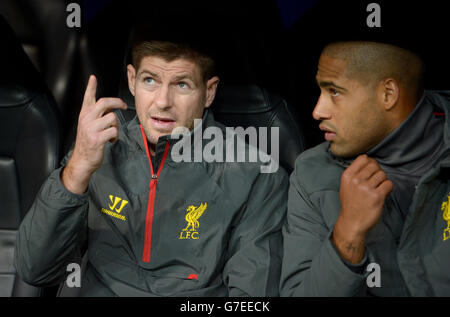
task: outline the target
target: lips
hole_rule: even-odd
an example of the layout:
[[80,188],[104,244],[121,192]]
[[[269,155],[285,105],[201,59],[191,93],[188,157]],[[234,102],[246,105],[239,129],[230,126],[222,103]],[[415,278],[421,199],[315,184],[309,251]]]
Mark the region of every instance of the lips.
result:
[[174,119],[166,117],[158,116],[151,116],[151,121],[154,127],[160,130],[171,130],[175,124],[176,122]]
[[336,132],[333,131],[323,126],[319,126],[320,130],[324,131],[325,133],[325,135],[324,136],[327,141],[332,141],[336,136]]

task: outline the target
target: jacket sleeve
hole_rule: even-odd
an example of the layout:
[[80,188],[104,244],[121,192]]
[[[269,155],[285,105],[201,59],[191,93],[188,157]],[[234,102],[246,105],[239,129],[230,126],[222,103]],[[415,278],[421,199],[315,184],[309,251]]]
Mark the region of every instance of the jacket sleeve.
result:
[[281,228],[285,218],[287,203],[288,177],[281,168],[276,174],[259,174],[254,183],[242,215],[238,221],[231,234],[228,247],[228,258],[223,271],[224,280],[228,287],[230,296],[279,296],[279,282],[282,254],[282,241]]
[[[322,218],[319,207],[313,204],[309,196],[299,182],[299,176],[295,169],[290,180],[290,187],[288,197],[288,210],[285,224],[283,228],[284,250],[283,264],[281,276],[280,291],[281,296],[363,296],[366,288],[366,278],[368,273],[362,270],[353,269],[341,259],[331,239],[333,228],[329,229]],[[368,261],[366,257],[362,262]],[[366,256],[368,251],[366,247]]]
[[29,211],[23,220],[18,231],[15,250],[15,267],[20,277],[26,282],[32,285],[43,287],[61,282],[66,274],[67,265],[72,262],[77,262],[81,257],[82,248],[86,240],[87,224],[88,194],[78,195],[70,192],[62,185],[60,177],[62,167],[52,172],[39,191]]

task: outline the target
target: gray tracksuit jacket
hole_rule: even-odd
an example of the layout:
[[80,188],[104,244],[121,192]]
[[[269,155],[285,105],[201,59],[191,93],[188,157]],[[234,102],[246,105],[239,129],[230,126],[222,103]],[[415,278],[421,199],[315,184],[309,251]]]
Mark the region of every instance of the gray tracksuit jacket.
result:
[[[16,246],[15,263],[18,273],[27,283],[40,286],[50,285],[65,280],[67,264],[78,260],[87,247],[87,266],[81,273],[81,296],[277,296],[282,254],[281,227],[286,215],[288,176],[281,168],[275,173],[261,173],[260,166],[264,163],[211,162],[176,162],[170,153],[176,143],[185,141],[165,136],[158,140],[155,157],[149,158],[146,138],[136,118],[120,128],[119,141],[106,145],[103,163],[90,180],[88,191],[82,195],[76,195],[65,189],[60,180],[61,168],[55,170],[44,184],[19,229]],[[205,110],[202,128],[216,126],[224,131],[224,127],[214,121],[212,114]],[[192,138],[192,149],[199,143]]]
[[329,150],[328,141],[301,154],[297,160],[291,179],[288,202],[288,215],[283,229],[284,253],[280,290],[281,296],[450,296],[450,185],[449,181],[450,163],[450,92],[436,92],[426,91],[415,109],[403,123],[379,144],[368,152],[368,156],[375,158],[394,185],[394,190],[386,200],[381,218],[369,232],[366,239],[366,259],[359,265],[354,266],[343,261],[331,241],[331,235],[340,211],[339,189],[342,172],[351,164],[352,160],[343,160],[333,156]]

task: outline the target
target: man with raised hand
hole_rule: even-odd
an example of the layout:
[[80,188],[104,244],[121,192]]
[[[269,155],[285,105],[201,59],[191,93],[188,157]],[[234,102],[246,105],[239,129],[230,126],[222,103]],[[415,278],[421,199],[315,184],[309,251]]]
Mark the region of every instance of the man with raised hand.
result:
[[450,295],[450,274],[447,268],[450,260],[449,218],[448,205],[450,194],[448,175],[450,165],[449,150],[449,113],[450,95],[445,92],[424,91],[422,87],[423,65],[421,59],[410,51],[393,45],[376,42],[351,41],[330,43],[320,55],[316,79],[321,93],[312,115],[319,123],[327,141],[299,155],[290,182],[287,221],[283,228],[284,254],[280,289],[282,296],[354,296],[365,295],[388,296],[417,296]]
[[[67,163],[52,173],[41,189],[19,229],[15,258],[16,268],[22,279],[33,285],[44,286],[63,282],[68,265],[83,254],[87,247],[87,266],[81,272],[81,296],[277,296],[281,266],[281,228],[286,212],[288,180],[285,172],[281,169],[274,173],[261,173],[262,162],[180,162],[172,159],[171,150],[178,142],[185,142],[186,138],[179,139],[171,135],[174,129],[183,127],[191,132],[190,139],[201,128],[219,127],[225,136],[225,127],[214,121],[213,115],[207,109],[213,101],[218,83],[218,77],[214,75],[214,61],[208,56],[185,43],[149,40],[136,42],[132,50],[133,63],[127,67],[129,89],[134,97],[137,116],[127,124],[120,125],[113,110],[127,109],[127,105],[118,98],[104,98],[96,100],[96,77],[90,77],[80,114],[75,145]],[[225,151],[226,142],[218,142],[223,148],[215,147],[219,151]],[[194,126],[194,119],[202,119],[202,124]],[[192,154],[198,140],[192,141]]]

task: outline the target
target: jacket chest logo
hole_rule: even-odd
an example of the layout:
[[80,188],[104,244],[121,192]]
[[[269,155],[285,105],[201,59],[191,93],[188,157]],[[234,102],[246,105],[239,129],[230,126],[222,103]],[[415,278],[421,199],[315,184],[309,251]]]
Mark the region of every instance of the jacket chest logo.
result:
[[179,239],[195,239],[193,240],[199,239],[199,232],[196,230],[200,227],[199,219],[205,211],[207,207],[207,202],[201,204],[197,207],[191,204],[186,210],[186,214],[185,218],[187,225],[180,233]]
[[447,223],[447,227],[444,229],[443,234],[443,241],[444,241],[450,238],[450,193],[448,194],[447,195],[447,201],[444,201],[441,206],[441,210],[443,211],[443,218]]
[[119,197],[116,197],[112,195],[109,195],[110,204],[108,204],[109,210],[104,208],[101,209],[101,213],[102,212],[108,215],[121,220],[123,221],[127,220],[125,216],[120,214],[123,209],[128,203],[128,201],[123,199]]
[[[120,213],[125,206],[129,202],[118,197],[115,197],[111,195],[109,195],[109,198],[112,204],[113,205],[108,205],[110,209],[111,210],[115,211],[118,213]],[[119,207],[119,205],[120,201],[121,203]]]

